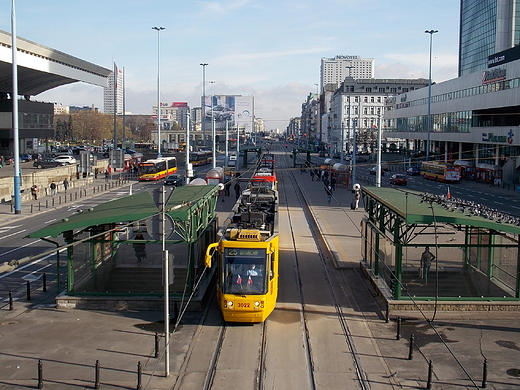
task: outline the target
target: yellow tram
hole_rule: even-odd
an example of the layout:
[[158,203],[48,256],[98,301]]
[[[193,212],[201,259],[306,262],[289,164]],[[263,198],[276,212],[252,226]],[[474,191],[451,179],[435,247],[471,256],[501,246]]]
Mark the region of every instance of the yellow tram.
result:
[[278,268],[279,248],[278,225],[278,191],[265,187],[250,187],[244,191],[218,233],[219,241],[209,246],[206,252],[206,266],[210,267],[212,259],[217,260],[217,298],[225,321],[250,323],[263,322],[275,308],[278,290]]

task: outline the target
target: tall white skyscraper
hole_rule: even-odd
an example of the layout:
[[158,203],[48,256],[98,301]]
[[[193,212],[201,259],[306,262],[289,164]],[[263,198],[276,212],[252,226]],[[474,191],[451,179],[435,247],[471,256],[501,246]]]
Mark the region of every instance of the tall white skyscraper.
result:
[[[332,58],[321,58],[321,81],[320,79],[321,90],[327,84],[336,84],[338,87],[349,75],[356,79],[367,79],[374,78],[374,59],[363,59],[358,56],[342,55],[338,55]],[[350,70],[349,67],[353,67]]]
[[[104,113],[109,114],[114,114],[114,103],[116,106],[116,115],[123,115],[123,71],[115,66],[114,66],[118,76],[114,79],[114,71],[108,78],[108,87],[104,87]],[[114,99],[114,92],[116,95],[116,99]]]

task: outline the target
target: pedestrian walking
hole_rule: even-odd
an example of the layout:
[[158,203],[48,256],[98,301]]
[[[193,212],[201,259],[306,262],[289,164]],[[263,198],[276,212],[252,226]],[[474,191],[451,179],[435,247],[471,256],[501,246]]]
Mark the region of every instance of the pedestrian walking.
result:
[[109,178],[109,173],[108,169],[106,169],[104,175],[105,173],[105,182],[108,182]]
[[63,181],[64,192],[65,191],[66,193],[69,186],[69,183],[66,177]]
[[3,168],[4,164],[4,156],[0,156],[0,168]]
[[327,200],[329,204],[331,203],[332,195],[332,187],[330,185],[326,185],[325,188],[325,189],[327,196]]
[[234,186],[234,188],[237,201],[238,200],[240,196],[241,192],[240,182],[237,180]]
[[358,190],[357,192],[356,190],[354,199],[355,201],[355,210],[357,210],[359,206],[360,194]]
[[35,183],[31,188],[31,194],[34,200],[37,200],[38,198],[39,189],[37,185]]
[[230,194],[231,180],[228,179],[225,184],[224,194],[225,196],[229,196]]
[[426,246],[424,251],[421,256],[421,266],[423,270],[424,285],[427,285],[428,279],[428,275],[431,265],[432,261],[436,258],[435,257],[429,250],[429,248],[430,247]]
[[51,192],[51,196],[55,196],[56,194],[56,187],[57,187],[55,182],[53,181],[52,181],[49,187],[50,187]]

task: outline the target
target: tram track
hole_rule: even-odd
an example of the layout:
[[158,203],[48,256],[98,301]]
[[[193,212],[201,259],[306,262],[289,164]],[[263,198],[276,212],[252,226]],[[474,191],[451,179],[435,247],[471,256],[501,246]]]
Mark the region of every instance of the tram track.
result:
[[[293,171],[287,171],[289,175],[286,175],[289,179],[295,192],[315,241],[317,247],[322,269],[325,275],[325,279],[330,293],[333,298],[335,311],[356,369],[356,373],[360,390],[370,390],[370,385],[365,373],[350,330],[347,318],[343,315],[342,306],[335,290],[327,264],[332,262],[333,256],[322,234],[311,210],[305,195],[295,176]],[[312,373],[314,370],[312,360],[312,355],[310,345],[311,343],[307,326],[305,326],[306,342],[306,349],[308,353],[309,367],[311,367],[310,378],[315,377]],[[306,306],[300,291],[300,295],[302,298],[302,312],[303,322],[307,324],[307,317]],[[314,388],[317,388],[314,379],[313,379]],[[296,253],[296,261],[298,265],[298,257]],[[294,247],[296,252],[296,241]],[[285,193],[286,198],[288,193]],[[294,240],[294,233],[292,231]]]
[[[337,274],[333,272],[333,256],[309,206],[304,189],[300,188],[296,171],[289,167],[294,163],[278,146],[279,165],[277,171],[283,186],[279,190],[279,196],[283,203],[279,207],[286,217],[284,253],[283,299],[278,301],[277,308],[265,322],[258,324],[240,324],[224,322],[214,301],[211,306],[213,313],[199,323],[195,336],[186,353],[175,388],[189,387],[216,390],[230,388],[251,388],[257,390],[283,388],[283,381],[292,381],[293,387],[312,389],[335,388],[340,382],[351,389],[370,390],[370,385],[355,345],[347,316],[344,312],[346,305],[356,306],[357,311],[361,305],[348,286],[344,288],[343,283],[349,283],[344,275],[345,270],[339,268]],[[312,295],[309,288],[321,290],[321,300]],[[351,277],[360,278],[359,274],[354,275],[350,272]],[[313,274],[320,277],[314,281]],[[197,343],[200,339],[206,342]],[[306,243],[301,243],[303,237]]]

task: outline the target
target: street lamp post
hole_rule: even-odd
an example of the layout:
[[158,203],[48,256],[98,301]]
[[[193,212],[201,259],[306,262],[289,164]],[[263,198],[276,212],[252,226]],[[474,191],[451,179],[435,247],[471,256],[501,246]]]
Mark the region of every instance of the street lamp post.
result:
[[316,98],[317,100],[317,105],[316,110],[317,108],[316,119],[316,130],[315,139],[317,139],[321,140],[320,128],[321,128],[320,108],[320,99],[319,88],[319,84],[315,83],[314,85],[316,86],[317,90]]
[[206,88],[205,73],[205,67],[209,64],[207,63],[200,63],[203,69],[203,82],[202,89],[203,87],[202,112],[202,122],[201,120],[202,128],[203,140],[202,145],[204,146],[206,145],[205,124],[205,116],[206,112],[205,111],[206,104],[205,100],[206,96],[205,86]]
[[[347,139],[347,144],[349,147],[350,140],[350,136],[351,116],[351,86],[347,84],[348,90],[348,122],[347,131],[348,136]],[[345,67],[349,69],[349,77],[348,75],[349,82],[350,84],[351,74],[351,69],[355,67],[350,65],[350,66]],[[347,154],[348,156],[349,149],[348,147],[347,150]],[[343,147],[342,145],[342,149],[343,151]]]
[[439,30],[427,30],[424,32],[430,35],[429,44],[429,73],[428,96],[428,106],[427,111],[428,109],[427,126],[427,135],[426,156],[426,161],[430,161],[430,143],[431,121],[431,90],[432,78],[431,73],[432,51],[432,40],[433,34],[437,33]]
[[[157,64],[157,119],[158,139],[158,157],[162,157],[161,150],[161,134],[160,111],[160,31],[164,30],[164,27],[151,27],[158,32],[158,42],[157,59],[158,57]],[[116,144],[113,148],[115,149]]]
[[[216,166],[216,139],[215,122],[213,102],[213,87],[211,87],[211,116],[212,128],[211,126],[212,132],[212,158],[213,162],[212,167],[215,168]],[[216,82],[214,81],[209,81],[210,84],[214,84]]]

